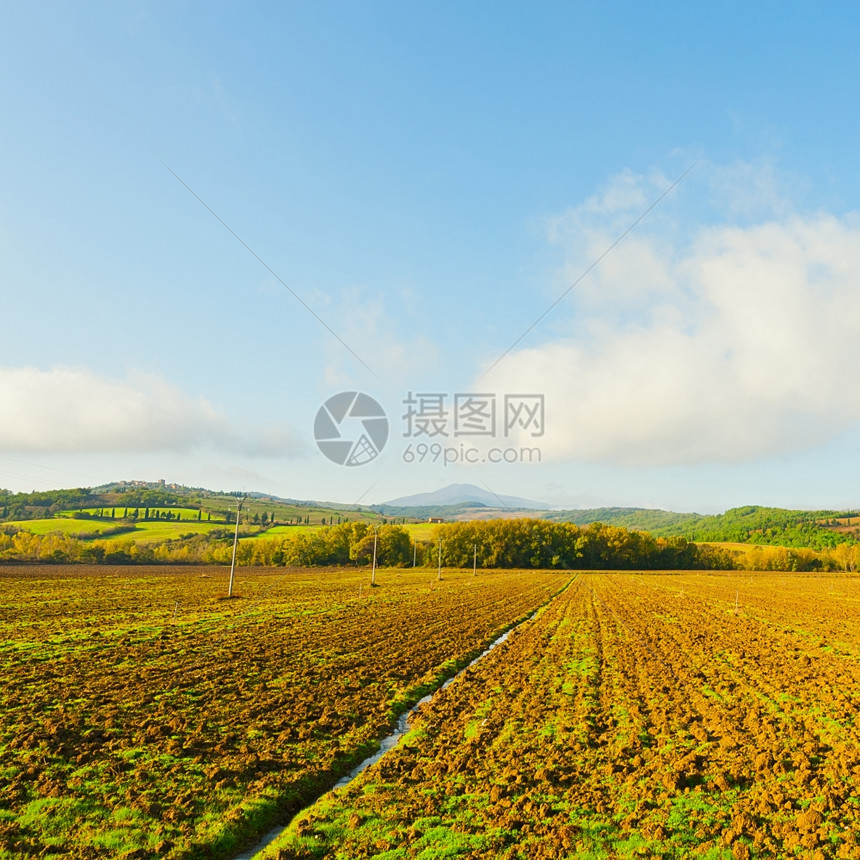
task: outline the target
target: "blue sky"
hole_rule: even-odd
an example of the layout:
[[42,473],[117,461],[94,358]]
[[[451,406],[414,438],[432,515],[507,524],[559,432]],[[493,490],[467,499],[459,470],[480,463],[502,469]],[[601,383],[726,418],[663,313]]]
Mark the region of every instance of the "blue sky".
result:
[[[711,512],[746,503],[839,508],[860,505],[860,401],[852,381],[860,350],[860,173],[856,156],[859,6],[852,4],[766,3],[102,3],[5,4],[0,40],[0,333],[0,486],[25,490],[127,479],[167,480],[222,489],[262,490],[294,498],[376,502],[461,481],[566,506],[635,505]],[[314,418],[323,401],[341,391],[365,391],[384,405],[391,426],[379,457],[348,468],[326,460],[314,444]],[[451,410],[443,437],[405,437],[408,393],[441,394],[452,410],[456,394],[493,395],[499,423],[491,437],[455,436]],[[421,443],[477,452],[540,447],[540,462],[463,463],[405,462]],[[505,394],[544,397],[544,430],[501,431]],[[658,199],[657,205],[583,279],[579,277]],[[185,188],[186,184],[261,259],[257,259]],[[520,336],[563,294],[561,301],[519,341]],[[360,433],[360,422],[346,422],[343,436]]]

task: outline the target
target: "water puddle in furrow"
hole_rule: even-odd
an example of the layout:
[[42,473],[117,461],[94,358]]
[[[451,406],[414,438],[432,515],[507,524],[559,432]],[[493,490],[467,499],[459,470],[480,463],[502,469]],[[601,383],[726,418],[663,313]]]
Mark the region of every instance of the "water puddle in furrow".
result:
[[[381,741],[379,750],[364,760],[335,784],[334,789],[339,789],[346,786],[365,769],[376,763],[389,751],[396,746],[399,741],[409,730],[409,718],[423,705],[429,703],[437,692],[445,689],[455,680],[499,645],[506,641],[512,631],[535,615],[536,611],[501,635],[465,667],[446,681],[436,690],[426,695],[399,717],[395,729]],[[236,857],[235,860],[250,860],[271,843],[285,830],[288,825],[279,825],[271,830],[252,848]],[[304,809],[295,814],[299,816]]]

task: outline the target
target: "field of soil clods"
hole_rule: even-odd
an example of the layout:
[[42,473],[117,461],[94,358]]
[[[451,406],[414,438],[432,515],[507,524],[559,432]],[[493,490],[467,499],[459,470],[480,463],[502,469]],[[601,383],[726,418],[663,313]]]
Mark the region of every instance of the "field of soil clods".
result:
[[266,855],[284,860],[319,858],[521,858],[529,860],[631,857],[846,858],[860,855],[860,579],[855,575],[598,573],[579,575],[568,589],[419,711],[411,732],[382,761],[302,814]]
[[563,575],[526,572],[449,572],[437,583],[435,570],[379,571],[372,590],[366,570],[238,569],[236,587],[242,598],[225,602],[228,575],[224,568],[0,567],[0,857],[148,858],[232,857],[270,825],[289,816],[367,754],[406,705],[481,650],[501,630],[536,608],[568,581]]

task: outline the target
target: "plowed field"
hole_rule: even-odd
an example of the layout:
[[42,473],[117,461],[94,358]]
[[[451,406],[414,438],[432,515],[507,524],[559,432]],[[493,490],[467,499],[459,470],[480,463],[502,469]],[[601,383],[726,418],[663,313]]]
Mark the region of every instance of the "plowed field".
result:
[[860,579],[852,575],[720,574],[600,574],[583,574],[532,620],[418,711],[412,732],[381,762],[301,815],[270,854],[285,860],[316,857],[467,858],[730,857],[860,857],[860,821]]
[[227,857],[264,829],[331,784],[369,751],[404,706],[483,648],[503,628],[534,609],[568,582],[564,576],[528,572],[447,573],[439,583],[435,571],[379,571],[379,588],[369,589],[369,572],[238,569],[239,600],[223,601],[228,574],[222,569],[49,567],[0,568],[0,857],[145,858]]

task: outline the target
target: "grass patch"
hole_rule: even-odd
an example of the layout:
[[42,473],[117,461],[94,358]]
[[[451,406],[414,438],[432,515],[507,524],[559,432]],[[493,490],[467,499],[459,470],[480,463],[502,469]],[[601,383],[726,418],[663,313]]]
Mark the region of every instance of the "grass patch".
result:
[[[4,524],[13,526],[40,536],[56,533],[74,536],[81,534],[101,533],[118,525],[122,525],[121,521],[84,520],[70,519],[61,517],[55,518],[12,521]],[[128,537],[132,533],[126,533],[123,537]]]

